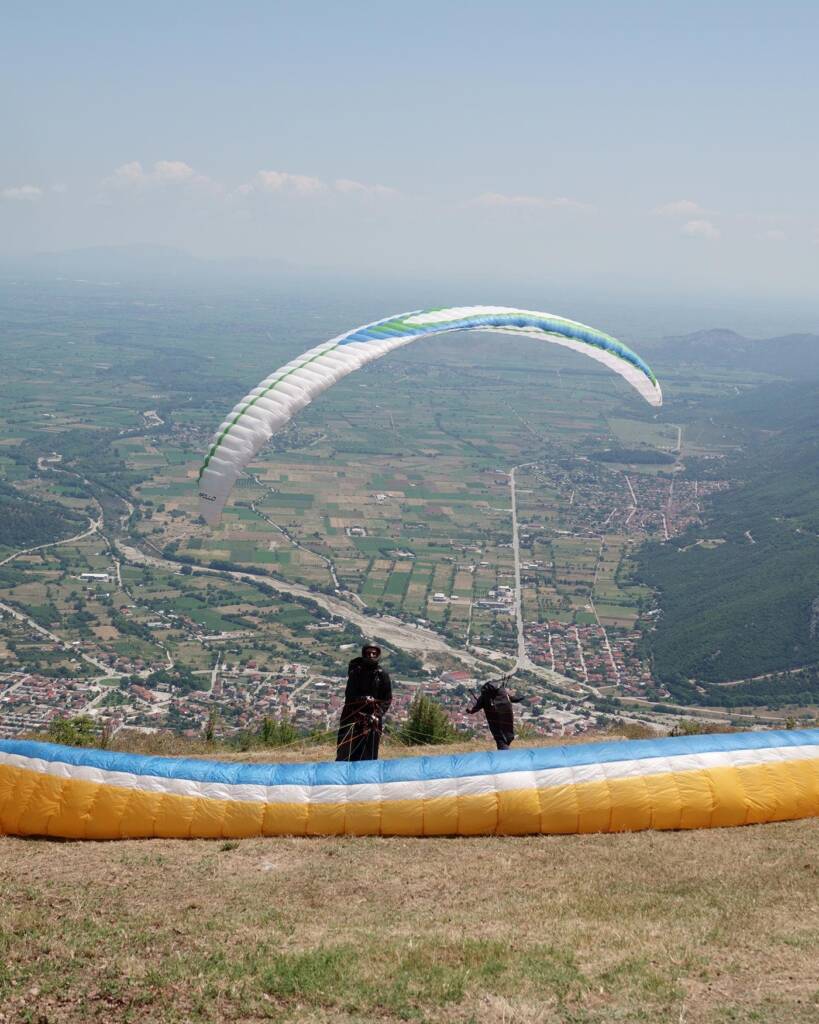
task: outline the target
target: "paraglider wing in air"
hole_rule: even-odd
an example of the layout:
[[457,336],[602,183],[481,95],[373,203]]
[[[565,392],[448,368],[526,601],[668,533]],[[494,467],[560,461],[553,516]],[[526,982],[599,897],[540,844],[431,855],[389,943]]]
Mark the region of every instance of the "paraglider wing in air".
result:
[[200,514],[211,526],[219,523],[222,511],[237,478],[266,442],[302,408],[338,380],[367,363],[417,339],[455,331],[490,331],[528,336],[579,351],[611,368],[628,382],[653,406],[662,405],[662,391],[650,367],[635,353],[614,338],[591,327],[547,313],[496,306],[474,306],[411,312],[362,326],[319,345],[276,370],[239,402],[219,427],[199,473]]

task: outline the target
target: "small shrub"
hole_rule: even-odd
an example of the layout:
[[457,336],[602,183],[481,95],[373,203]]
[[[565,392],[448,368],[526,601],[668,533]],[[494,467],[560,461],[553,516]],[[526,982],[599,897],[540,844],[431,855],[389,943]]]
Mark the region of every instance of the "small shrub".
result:
[[72,718],[55,718],[49,725],[47,732],[48,741],[68,746],[83,747],[106,746],[107,742],[106,736],[99,734],[92,718],[86,714]]
[[267,747],[272,747],[288,745],[297,741],[300,737],[298,729],[287,719],[276,719],[265,716],[258,734],[258,739],[261,745]]
[[205,727],[204,736],[205,741],[209,743],[214,743],[216,728],[218,721],[218,715],[215,710],[211,710],[208,716],[207,722]]
[[397,732],[397,737],[401,742],[411,745],[446,744],[454,741],[458,734],[442,707],[430,698],[418,693],[413,701],[406,721]]
[[721,723],[712,721],[684,719],[675,724],[669,735],[672,736],[685,736],[705,734],[724,733],[728,733],[736,731],[731,727]]
[[651,739],[656,739],[660,734],[656,729],[638,722],[628,722],[617,720],[610,725],[608,733],[628,740]]

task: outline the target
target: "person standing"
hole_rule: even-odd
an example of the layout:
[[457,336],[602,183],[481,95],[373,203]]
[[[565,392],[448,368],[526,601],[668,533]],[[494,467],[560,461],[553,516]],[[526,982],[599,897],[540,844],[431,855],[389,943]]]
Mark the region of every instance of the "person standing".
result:
[[377,644],[367,643],[362,648],[361,656],[353,659],[349,663],[344,705],[342,709],[337,739],[337,750],[336,761],[378,760],[380,739],[383,729],[383,718],[391,703],[392,692],[390,675],[379,665],[381,649]]
[[484,683],[473,707],[466,709],[468,714],[474,714],[483,709],[490,730],[498,750],[507,750],[515,738],[514,729],[514,721],[512,704],[521,702],[524,698],[520,696],[511,696],[505,686],[505,680]]

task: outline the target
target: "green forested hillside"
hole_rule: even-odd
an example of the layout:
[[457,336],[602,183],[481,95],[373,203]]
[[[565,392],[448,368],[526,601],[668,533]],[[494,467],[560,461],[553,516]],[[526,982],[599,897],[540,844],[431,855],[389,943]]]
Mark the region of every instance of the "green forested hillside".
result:
[[[751,420],[746,451],[722,471],[741,482],[715,497],[708,511],[705,528],[694,529],[670,543],[648,545],[640,552],[638,578],[661,591],[662,616],[649,640],[659,677],[673,685],[687,678],[713,682],[745,678],[819,662],[819,414],[819,388],[812,386],[760,389],[731,407],[733,421]],[[704,547],[696,542],[717,538],[724,543]]]
[[48,543],[71,535],[81,529],[85,520],[82,516],[72,513],[56,503],[36,500],[7,484],[0,482],[0,548],[23,548]]
[[756,680],[733,685],[683,683],[678,681],[671,684],[675,699],[681,703],[728,708],[764,707],[774,709],[819,705],[819,664],[787,673],[778,673]]

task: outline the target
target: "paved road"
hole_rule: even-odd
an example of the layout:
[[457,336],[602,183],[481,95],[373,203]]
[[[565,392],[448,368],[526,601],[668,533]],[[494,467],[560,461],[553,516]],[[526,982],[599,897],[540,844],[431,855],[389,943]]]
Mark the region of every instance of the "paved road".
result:
[[[281,526],[264,513],[258,509],[255,502],[250,502],[251,509],[274,529],[286,538],[291,545],[310,554],[322,560],[330,573],[334,585],[337,590],[342,590],[333,561],[329,558],[314,551],[300,544],[285,528]],[[260,487],[266,490],[273,490],[255,474],[251,474],[251,478]],[[356,596],[346,592],[352,597]]]
[[514,559],[515,597],[515,612],[517,631],[517,659],[512,673],[519,671],[525,671],[536,675],[552,686],[564,691],[568,688],[575,696],[578,689],[600,696],[595,688],[571,679],[555,671],[539,665],[531,660],[526,649],[525,633],[522,612],[522,594],[520,564],[519,535],[516,496],[516,470],[538,464],[535,461],[513,466],[509,473],[512,521],[512,540]]
[[[0,609],[11,615],[15,619],[26,623],[30,627],[53,642],[59,644],[62,648],[75,654],[101,671],[106,678],[116,674],[110,667],[92,657],[78,650],[67,641],[42,626],[33,619],[11,606],[0,602]],[[66,539],[18,551],[0,561],[0,566],[4,565],[22,555],[76,542],[96,533],[102,528],[102,514],[96,519],[89,519],[89,528],[81,533]]]
[[515,594],[515,611],[517,630],[517,654],[516,669],[528,669],[532,664],[526,651],[525,636],[522,615],[522,603],[519,540],[516,499],[516,485],[515,474],[518,469],[527,467],[536,464],[533,462],[513,466],[509,473],[509,480],[511,500],[512,526],[512,539],[514,559]]
[[733,709],[727,709],[723,712],[718,709],[710,708],[705,708],[699,705],[679,705],[631,696],[618,696],[624,705],[636,705],[650,707],[661,702],[664,713],[672,714],[679,713],[680,717],[686,717],[699,720],[700,719],[726,724],[735,719],[747,719],[752,722],[783,725],[784,719],[774,716],[768,716],[754,713],[750,714],[740,713]]
[[89,518],[89,528],[81,533],[59,541],[41,545],[17,551],[0,561],[0,567],[23,555],[62,545],[70,544],[83,539],[99,531],[102,525],[102,515],[95,520]]
[[14,619],[24,622],[31,628],[58,645],[65,650],[72,653],[98,669],[104,676],[109,677],[121,674],[112,670],[109,666],[86,654],[78,649],[70,643],[39,624],[33,619],[7,604],[0,602],[0,610],[10,614]]

